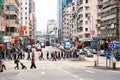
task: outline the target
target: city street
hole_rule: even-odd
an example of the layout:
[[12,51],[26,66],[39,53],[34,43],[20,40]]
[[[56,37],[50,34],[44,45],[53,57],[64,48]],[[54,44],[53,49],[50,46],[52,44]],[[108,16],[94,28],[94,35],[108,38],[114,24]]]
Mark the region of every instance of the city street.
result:
[[[26,65],[27,69],[28,70],[24,70],[18,69],[20,70],[14,70],[15,65],[13,60],[11,61],[6,60],[6,64],[7,70],[1,73],[0,74],[0,80],[119,80],[120,76],[119,77],[120,73],[120,69],[116,70],[102,69],[97,69],[92,67],[94,64],[94,58],[86,58],[86,61],[72,61],[68,59],[65,60],[61,59],[63,60],[52,61],[48,60],[45,58],[46,59],[41,61],[37,58],[39,53],[40,52],[36,52],[35,54],[36,60],[36,64],[37,68],[35,69],[30,69],[30,67],[31,61],[29,60],[23,59],[25,60],[19,60],[22,62]],[[44,55],[46,55],[46,51],[48,50],[52,51],[54,50],[59,51],[59,49],[52,47],[45,47],[47,48],[43,48],[44,57],[47,57]],[[105,67],[105,63],[102,61],[101,60],[105,60],[105,58],[101,57],[100,56],[100,62],[101,64],[99,65],[104,65]]]

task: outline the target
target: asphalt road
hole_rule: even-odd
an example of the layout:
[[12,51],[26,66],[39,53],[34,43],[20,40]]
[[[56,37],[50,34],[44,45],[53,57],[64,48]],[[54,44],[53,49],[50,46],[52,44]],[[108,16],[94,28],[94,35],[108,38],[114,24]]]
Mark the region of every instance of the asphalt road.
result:
[[[19,69],[20,70],[14,70],[14,61],[8,61],[7,64],[8,64],[7,67],[10,67],[9,70],[3,71],[5,72],[0,73],[0,80],[120,80],[120,70],[116,70],[102,69],[96,69],[92,67],[88,67],[88,66],[92,66],[93,64],[93,60],[95,59],[91,58],[90,58],[86,61],[74,61],[64,60],[52,61],[46,60],[42,61],[38,60],[39,52],[35,52],[36,62],[36,64],[37,68],[35,69],[30,69],[30,65],[31,61],[24,59],[26,60],[20,60],[27,66],[27,70],[23,70]],[[48,50],[51,52],[56,50],[59,51],[59,49],[51,47],[45,47],[47,48],[43,48],[44,57],[46,57],[46,54]]]
[[102,70],[90,68],[79,68],[69,67],[65,68],[58,66],[60,67],[56,66],[58,67],[54,66],[55,65],[59,64],[57,63],[58,64],[54,63],[51,65],[55,67],[53,68],[52,68],[44,66],[46,68],[42,69],[35,69],[29,70],[31,69],[25,70],[16,70],[8,71],[1,73],[0,74],[0,80],[120,80],[120,71],[103,70]]

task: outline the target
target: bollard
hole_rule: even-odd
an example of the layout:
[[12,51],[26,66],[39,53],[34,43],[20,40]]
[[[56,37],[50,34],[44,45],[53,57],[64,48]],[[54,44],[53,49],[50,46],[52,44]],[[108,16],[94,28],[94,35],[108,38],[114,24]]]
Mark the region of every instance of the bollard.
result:
[[113,66],[112,64],[114,70],[115,68],[116,70],[116,62],[113,62]]
[[94,61],[94,66],[97,66],[96,61]]

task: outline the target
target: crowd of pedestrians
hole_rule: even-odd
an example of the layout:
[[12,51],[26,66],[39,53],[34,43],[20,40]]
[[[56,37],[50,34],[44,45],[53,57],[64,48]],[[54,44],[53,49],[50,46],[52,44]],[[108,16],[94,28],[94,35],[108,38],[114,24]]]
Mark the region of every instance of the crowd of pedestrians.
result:
[[[30,69],[37,68],[35,62],[35,58],[36,60],[35,56],[36,52],[33,52],[35,51],[31,48],[33,47],[27,47],[25,48],[24,46],[24,48],[19,44],[15,44],[15,46],[14,44],[10,50],[10,54],[9,52],[8,59],[10,60],[14,60],[15,67],[13,68],[16,69],[20,69],[20,65],[21,67],[21,69],[27,69],[26,65],[20,61],[26,59],[27,60],[31,60],[31,62]],[[39,53],[38,56],[39,54],[38,59],[41,60],[45,60],[56,61],[64,59],[75,58],[77,58],[78,54],[77,56],[77,51],[73,50],[75,51],[62,51],[64,50],[58,51],[54,51],[50,52],[49,50],[45,52],[41,51],[37,53]]]

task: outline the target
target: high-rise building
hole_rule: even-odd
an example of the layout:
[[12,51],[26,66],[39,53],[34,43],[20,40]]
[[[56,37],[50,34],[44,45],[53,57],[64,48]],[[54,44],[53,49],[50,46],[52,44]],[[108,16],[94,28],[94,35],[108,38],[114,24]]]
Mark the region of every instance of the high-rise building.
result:
[[29,36],[31,38],[35,38],[36,24],[35,10],[35,2],[32,0],[21,0],[21,22],[20,22],[22,27],[23,26],[26,28],[24,32],[23,36]]
[[52,20],[48,20],[47,25],[47,31],[48,39],[50,42],[50,44],[54,43],[56,39],[57,37],[58,39],[58,32],[57,25],[56,21],[51,19]]
[[29,9],[30,11],[30,5],[29,0],[21,0],[21,12],[20,10],[21,16],[21,17],[20,21],[21,19],[20,24],[21,26],[25,26],[26,28],[26,30],[25,30],[23,35],[26,36],[30,36],[29,31],[29,26],[30,28],[29,21],[30,23],[30,19],[29,15],[30,17],[29,11],[30,13]]
[[58,28],[58,36],[60,37],[58,37],[60,41],[59,40],[60,44],[63,40],[63,11],[64,7],[66,7],[70,2],[71,4],[72,0],[57,0],[57,4],[58,4],[57,8],[58,12],[57,10],[58,14],[57,12],[58,17],[57,15],[57,20],[58,24],[57,22],[58,26],[57,24]]
[[101,12],[101,20],[100,18],[101,22],[100,29],[101,34],[101,38],[103,39],[110,40],[115,40],[120,41],[120,9],[119,11],[120,5],[120,0],[99,0],[102,2],[98,5],[102,5]]
[[62,23],[63,11],[63,0],[57,0],[57,22],[58,32],[58,36],[59,44],[63,39],[63,33],[62,30],[63,32]]
[[71,3],[69,3],[65,8],[64,6],[63,15],[63,27],[62,25],[63,29],[63,40],[67,38],[70,38],[71,33],[70,30],[70,26],[71,14],[70,16],[71,12]]
[[68,4],[72,2],[72,0],[63,0],[63,5],[64,7],[68,5]]
[[36,22],[35,9],[35,2],[32,0],[30,0],[30,10],[29,8],[30,19],[29,26],[30,24],[29,29],[29,36],[30,34],[32,38],[35,38],[36,26]]
[[93,40],[93,37],[96,37],[98,32],[97,31],[96,24],[97,26],[97,5],[96,7],[97,3],[97,0],[78,0],[77,5],[77,32],[78,36],[81,41],[86,41]]
[[7,35],[14,37],[18,37],[19,35],[19,26],[20,28],[19,21],[19,15],[20,1],[18,0],[4,0],[4,15],[6,19],[7,22],[6,23],[7,27],[6,28]]
[[71,10],[70,17],[71,15],[70,22],[70,33],[71,31],[70,35],[71,39],[75,39],[73,38],[77,37],[77,26],[76,21],[77,23],[77,14],[76,16],[77,10],[77,0],[73,0],[71,4]]

